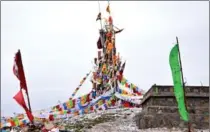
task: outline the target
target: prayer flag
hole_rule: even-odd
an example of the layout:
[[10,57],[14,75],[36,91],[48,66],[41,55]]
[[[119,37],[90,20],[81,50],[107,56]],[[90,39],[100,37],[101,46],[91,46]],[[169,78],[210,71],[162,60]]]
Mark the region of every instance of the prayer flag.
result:
[[110,15],[110,6],[109,3],[106,9],[106,10]]
[[25,102],[24,97],[22,93],[22,90],[21,90],[13,97],[20,106],[22,106],[24,110],[25,110],[28,117],[31,122],[32,122],[34,118],[32,114],[27,107]]
[[101,20],[101,12],[99,12],[99,15],[98,13],[96,21],[99,20]]
[[15,55],[14,63],[13,68],[13,72],[15,76],[19,79],[20,83],[20,88],[24,89],[24,91],[25,89],[27,94],[28,94],[26,82],[24,71],[22,62],[21,53],[19,49],[18,51]]
[[182,76],[179,57],[179,53],[178,44],[176,44],[172,49],[169,56],[169,61],[171,69],[172,75],[174,86],[174,92],[177,102],[179,111],[181,118],[185,121],[189,121],[188,113],[186,108],[184,96],[184,92],[183,85],[182,81],[183,81],[181,76]]

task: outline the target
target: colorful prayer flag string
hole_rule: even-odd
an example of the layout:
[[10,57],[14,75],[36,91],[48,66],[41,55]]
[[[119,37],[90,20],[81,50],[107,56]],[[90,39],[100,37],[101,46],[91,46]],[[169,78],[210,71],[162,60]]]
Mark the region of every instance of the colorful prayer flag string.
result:
[[79,89],[85,81],[89,75],[90,75],[91,71],[87,74],[86,75],[82,80],[81,80],[79,85],[75,90],[71,96],[70,99],[71,99],[75,96]]

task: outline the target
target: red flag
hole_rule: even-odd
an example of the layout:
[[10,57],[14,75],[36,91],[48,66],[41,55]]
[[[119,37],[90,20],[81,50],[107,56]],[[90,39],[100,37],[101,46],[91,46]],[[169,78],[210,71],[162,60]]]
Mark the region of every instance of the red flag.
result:
[[97,43],[97,47],[98,49],[102,49],[103,47],[101,41],[101,37],[99,37]]
[[54,117],[51,113],[51,115],[49,115],[49,119],[50,121],[54,121]]
[[128,89],[128,85],[129,86],[127,82],[125,85]]
[[90,92],[87,96],[87,102],[90,102]]
[[14,122],[11,118],[10,123],[12,127],[16,126],[15,122]]
[[90,106],[90,110],[93,111],[93,106]]
[[60,110],[60,105],[57,105],[55,106],[58,111]]
[[124,62],[121,68],[120,73],[121,74],[123,74],[124,69],[126,64],[126,62]]
[[21,90],[13,97],[19,105],[23,107],[24,111],[25,110],[28,117],[31,122],[32,122],[34,118],[32,114],[27,107],[25,102],[24,97]]
[[123,103],[124,108],[125,107],[130,108],[130,103],[126,101]]
[[33,122],[34,118],[34,117],[31,112],[27,109],[28,110],[25,110],[28,117],[31,122]]
[[125,66],[126,62],[124,62],[122,66],[120,72],[119,70],[119,74],[118,78],[120,82],[121,82],[121,81],[123,77],[123,73]]
[[109,16],[108,21],[111,26],[113,24],[113,20],[111,16]]
[[21,89],[13,98],[15,99],[18,104],[24,108],[24,110],[28,109],[25,102]]
[[28,94],[26,82],[24,71],[22,61],[20,50],[18,50],[18,51],[15,55],[14,65],[13,68],[13,72],[15,76],[19,79],[20,83],[20,87],[25,90],[26,90],[27,95]]

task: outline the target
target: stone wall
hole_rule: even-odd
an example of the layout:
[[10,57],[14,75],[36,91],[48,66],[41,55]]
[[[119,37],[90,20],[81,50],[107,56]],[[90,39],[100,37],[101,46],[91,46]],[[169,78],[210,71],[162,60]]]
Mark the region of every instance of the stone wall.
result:
[[[151,89],[149,89],[147,93],[145,95],[141,104],[143,109],[142,112],[136,115],[135,119],[138,127],[142,129],[160,127],[169,127],[167,128],[176,127],[181,127],[185,128],[187,127],[187,123],[180,119],[180,116],[178,111],[177,104],[173,91],[173,87],[171,86],[161,86],[153,85]],[[193,128],[200,129],[208,129],[209,123],[209,87],[192,86],[188,86],[187,88],[186,86],[186,100],[188,111],[190,115],[190,121],[192,125]]]
[[[167,128],[176,127],[187,127],[186,123],[184,123],[184,121],[180,119],[180,115],[179,114],[178,109],[175,98],[150,98],[152,99],[148,100],[147,106],[145,106],[140,114],[136,116],[136,122],[138,127],[142,129],[144,129],[156,127],[169,127]],[[189,98],[189,100],[187,100],[188,107],[188,111],[190,115],[190,120],[193,125],[194,128],[199,129],[208,129],[209,123],[209,102],[208,98],[198,99],[200,98]]]
[[[177,106],[177,102],[175,98],[176,97],[153,97],[150,99],[146,102],[145,102],[144,106],[146,107],[154,105],[165,106]],[[186,102],[187,106],[192,107],[197,107],[195,106],[204,107],[209,107],[209,98],[198,98],[188,97],[187,99],[186,97]]]
[[[152,114],[140,113],[135,117],[136,119],[136,123],[139,129],[155,128],[159,127],[161,128],[165,127],[170,128],[174,127],[179,128],[187,128],[188,126],[188,124],[182,120],[181,120],[179,115],[177,114],[168,113],[168,114],[163,113],[157,114]],[[209,117],[208,115],[202,116],[204,115],[194,114],[190,114],[191,123],[193,128],[200,129],[208,129],[209,127]]]
[[[147,108],[142,111],[144,111],[148,114],[158,113],[162,113],[166,114],[170,113],[174,114],[178,114],[178,108],[175,106],[151,106],[147,107]],[[188,107],[188,113],[193,114],[204,114],[208,115],[209,113],[209,108],[207,107],[202,107],[204,108],[199,107],[191,108],[193,107]]]

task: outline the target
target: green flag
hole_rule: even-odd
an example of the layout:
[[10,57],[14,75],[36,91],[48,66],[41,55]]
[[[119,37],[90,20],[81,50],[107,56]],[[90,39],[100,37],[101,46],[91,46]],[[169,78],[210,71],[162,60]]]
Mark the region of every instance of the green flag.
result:
[[13,120],[14,120],[16,126],[19,126],[19,120],[16,116]]
[[70,108],[74,107],[73,106],[73,102],[74,101],[70,100],[69,101]]
[[64,110],[64,114],[67,114],[67,110]]
[[172,73],[173,80],[174,86],[174,92],[177,102],[179,111],[181,118],[185,121],[189,121],[188,113],[186,109],[184,98],[184,92],[182,80],[182,76],[179,60],[179,53],[178,44],[176,44],[173,48],[170,53],[169,60]]

